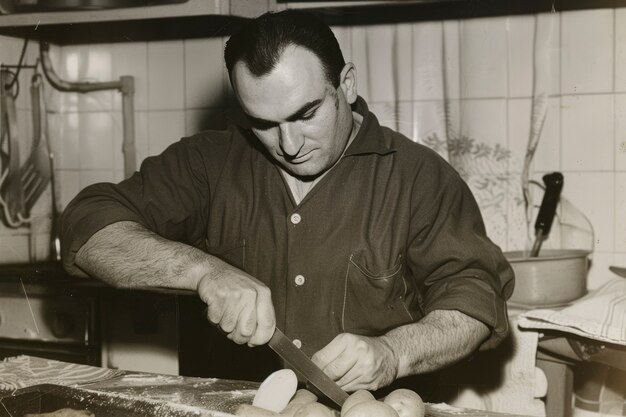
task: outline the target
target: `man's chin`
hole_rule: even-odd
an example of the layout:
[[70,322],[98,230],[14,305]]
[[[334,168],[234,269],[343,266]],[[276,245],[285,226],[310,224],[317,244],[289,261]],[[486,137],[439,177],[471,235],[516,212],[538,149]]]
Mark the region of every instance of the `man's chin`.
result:
[[318,167],[310,166],[304,166],[305,164],[300,165],[290,164],[286,164],[282,166],[293,176],[303,181],[312,181],[325,172],[325,170]]

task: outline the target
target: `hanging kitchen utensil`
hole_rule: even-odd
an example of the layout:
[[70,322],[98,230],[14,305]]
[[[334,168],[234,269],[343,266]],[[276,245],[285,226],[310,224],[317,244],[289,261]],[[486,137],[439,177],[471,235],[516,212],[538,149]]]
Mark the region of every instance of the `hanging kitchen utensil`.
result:
[[43,101],[42,89],[43,79],[40,74],[34,74],[32,78],[30,90],[31,98],[33,129],[33,146],[29,156],[20,170],[20,175],[24,193],[24,200],[25,216],[28,217],[32,208],[47,186],[50,182],[51,177],[50,154],[47,135],[47,128],[45,108]]
[[3,208],[3,216],[7,225],[11,227],[19,226],[21,223],[20,216],[24,211],[24,197],[20,175],[19,130],[18,132],[17,115],[15,101],[13,94],[7,87],[11,82],[13,78],[13,74],[8,70],[3,68],[0,72],[0,122],[1,126],[0,139],[0,144],[7,142],[7,152],[2,151],[2,172],[0,172],[0,202]]
[[529,257],[538,257],[542,242],[547,239],[553,222],[563,185],[563,175],[559,172],[543,175],[543,180],[546,187],[535,225],[535,240]]

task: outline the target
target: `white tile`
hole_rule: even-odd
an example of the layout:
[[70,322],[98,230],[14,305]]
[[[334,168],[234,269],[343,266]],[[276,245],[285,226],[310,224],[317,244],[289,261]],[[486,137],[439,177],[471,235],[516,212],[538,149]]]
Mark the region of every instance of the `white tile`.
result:
[[410,138],[433,149],[447,160],[448,157],[446,140],[447,136],[445,121],[446,115],[443,101],[417,101],[413,103],[413,131]]
[[216,107],[226,105],[226,101],[224,89],[224,71],[226,71],[223,58],[223,46],[221,38],[215,37],[214,38],[187,40],[184,43],[185,69],[185,108],[189,109],[193,108]]
[[172,110],[184,108],[184,97],[185,93],[184,80],[184,50],[183,41],[165,41],[161,42],[148,42],[148,101],[150,110]]
[[[105,44],[95,44],[97,45],[82,46],[80,53],[80,68],[78,81],[84,81],[96,83],[114,81],[112,73],[112,49],[111,45]],[[81,111],[110,111],[113,107],[113,97],[116,93],[115,90],[106,90],[86,93],[79,95],[78,105]]]
[[[117,80],[122,76],[132,76],[134,79],[134,106],[135,110],[148,110],[148,68],[147,43],[119,43],[112,45],[112,70],[113,78]],[[119,112],[122,108],[122,95],[119,91],[114,94],[113,108]]]
[[64,209],[72,199],[76,196],[80,189],[79,175],[79,171],[73,170],[56,170],[59,185],[58,190],[59,196],[58,200],[60,209]]
[[413,99],[417,100],[440,99],[444,99],[444,83],[445,75],[443,65],[444,37],[443,22],[421,22],[413,25],[413,48],[412,52],[413,58]]
[[114,174],[112,170],[82,170],[79,174],[79,183],[80,189],[82,189],[89,185],[97,183],[106,182],[114,182]]
[[[508,99],[508,149],[522,161],[523,161],[527,151],[529,140],[532,100],[527,98]],[[519,173],[523,167],[523,163],[522,166],[509,167]],[[536,165],[536,160],[534,157],[531,169]]]
[[[66,94],[52,87],[45,76],[43,76],[44,83],[44,87],[43,87],[45,104],[48,111],[58,113],[61,109],[62,94]],[[50,45],[49,53],[49,57],[54,69],[58,69],[62,68],[62,52],[61,47],[54,45]]]
[[461,24],[460,51],[461,55],[460,63],[461,73],[461,93],[464,98],[503,97],[507,96],[506,29],[507,18],[503,17],[484,18],[464,20]]
[[508,72],[508,81],[509,97],[531,97],[533,90],[534,34],[535,30],[536,20],[535,16],[522,15],[509,17],[507,36]]
[[626,92],[626,8],[617,8],[615,11],[615,92]]
[[587,289],[590,290],[596,289],[605,284],[616,276],[609,270],[609,266],[614,265],[614,261],[615,257],[613,253],[609,252],[596,252],[592,254],[590,269],[587,278]]
[[582,233],[589,226],[584,224],[586,219],[590,222],[593,229],[594,239],[594,246],[596,251],[614,251],[615,219],[614,173],[583,173],[565,172],[564,177],[564,183],[562,195],[567,201],[561,208],[566,210],[562,213],[562,222],[571,226],[563,228],[562,233],[563,244],[571,247],[565,234],[570,232],[571,236],[570,240],[579,239],[586,234]]
[[370,106],[370,111],[376,115],[381,126],[385,126],[390,128],[393,130],[403,134],[410,138],[413,130],[413,125],[412,102],[401,102],[399,103],[389,102],[387,103],[372,103]]
[[473,139],[478,143],[483,143],[493,145],[507,146],[507,100],[503,99],[490,99],[472,100],[468,99],[461,102],[461,119],[459,132]]
[[615,228],[615,250],[617,251],[626,252],[626,216],[623,214],[626,213],[626,173],[615,173],[615,214],[616,212],[615,221],[616,221]]
[[561,102],[559,97],[549,99],[547,111],[534,159],[535,163],[535,169],[543,171],[552,171],[561,169]]
[[17,110],[29,110],[32,108],[31,103],[31,85],[32,71],[26,70],[21,70],[18,76],[18,82],[19,86],[13,91],[17,91],[18,95],[15,99],[15,106]]
[[360,26],[352,28],[351,44],[352,56],[351,62],[355,65],[357,72],[357,93],[369,103],[371,100],[371,93],[370,89],[372,82],[370,82],[371,77],[368,63],[367,28]]
[[22,40],[16,38],[3,36],[0,39],[0,63],[7,65],[16,65],[19,60],[20,55],[23,43]]
[[79,154],[80,128],[79,113],[66,113],[60,115],[59,136],[57,152],[55,156],[55,164],[58,169],[77,169],[81,166],[79,164],[80,158]]
[[600,93],[613,91],[613,39],[613,9],[599,9],[595,10],[575,11],[562,12],[561,17],[561,89],[562,93]]
[[17,110],[16,113],[17,118],[16,135],[18,139],[19,152],[21,164],[25,161],[32,149],[33,142],[32,121],[31,111],[26,110]]
[[461,98],[460,83],[460,23],[456,20],[443,21],[443,37],[444,55],[443,59],[444,65],[444,96],[453,99]]
[[12,236],[0,238],[0,264],[17,263],[25,263],[30,261],[29,252],[29,239],[28,235],[14,235]]
[[396,61],[394,73],[397,96],[397,100],[402,101],[411,101],[413,98],[413,74],[414,70],[412,54],[413,46],[413,27],[409,24],[399,24],[395,26],[396,30],[395,35],[397,45],[394,52]]
[[182,138],[185,134],[185,115],[184,111],[153,111],[148,113],[149,138],[148,149],[149,155],[155,155],[161,153],[166,147]]
[[614,164],[613,146],[614,140],[614,108],[612,95],[585,95],[581,96],[562,96],[561,124],[562,128],[562,165],[564,171],[600,171],[613,170]]
[[[615,252],[614,255],[614,261],[613,265],[620,267],[625,267],[626,265],[626,252]],[[614,273],[612,273],[612,278],[618,276]]]
[[192,135],[201,131],[210,129],[211,130],[223,130],[227,127],[228,123],[226,112],[226,110],[222,108],[206,108],[202,109],[190,109],[185,111],[185,135]]
[[528,250],[532,245],[531,237],[535,237],[529,232],[532,232],[532,226],[527,223],[525,203],[522,194],[521,185],[518,180],[518,186],[514,187],[509,187],[507,191],[507,203],[506,234],[507,238],[506,245],[503,249],[509,251],[513,251]]
[[626,94],[615,94],[615,141],[614,145],[615,165],[615,169],[618,171],[626,171]]
[[352,43],[351,34],[351,27],[341,26],[335,26],[330,28],[331,29],[336,38],[343,55],[346,62],[351,62],[352,51],[351,50],[351,41]]
[[[550,98],[546,110],[543,125],[538,141],[537,147],[531,163],[531,170],[544,171],[553,171],[561,169],[560,164],[560,102],[559,98]],[[525,157],[529,144],[529,138],[531,122],[532,99],[521,98],[509,100],[509,111],[508,116],[509,124],[508,128],[509,148],[522,162]]]
[[[135,122],[135,138],[136,169],[139,169],[141,162],[148,156],[148,112],[140,111],[135,113],[134,123]],[[123,125],[122,116],[119,114],[113,114],[114,160],[114,170],[124,172],[123,138]]]
[[365,36],[366,50],[366,67],[356,69],[360,72],[359,81],[361,84],[365,81],[370,94],[369,98],[369,102],[390,102],[398,99],[398,95],[397,78],[395,70],[397,63],[393,51],[393,47],[396,36],[396,30],[395,26],[387,25],[376,25],[372,26],[368,26]]
[[113,123],[111,113],[97,113],[79,113],[79,154],[80,158],[79,162],[81,170],[90,169],[113,169]]
[[508,26],[507,48],[508,56],[508,85],[509,97],[532,97],[534,88],[547,94],[558,94],[560,90],[559,77],[560,58],[559,51],[559,19],[557,14],[548,13],[529,16],[522,15],[509,17]]

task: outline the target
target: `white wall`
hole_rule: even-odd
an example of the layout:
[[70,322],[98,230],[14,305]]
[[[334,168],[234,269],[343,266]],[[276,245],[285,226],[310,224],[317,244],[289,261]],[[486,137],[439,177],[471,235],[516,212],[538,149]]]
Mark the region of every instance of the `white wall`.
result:
[[[557,47],[553,52],[558,70],[545,135],[540,143],[536,163],[537,175],[560,169],[566,178],[563,196],[577,206],[592,222],[596,237],[593,269],[590,274],[589,287],[596,287],[609,278],[608,264],[626,265],[626,96],[626,9],[600,9],[558,13]],[[222,61],[223,38],[140,43],[106,44],[61,47],[53,50],[56,69],[62,77],[72,80],[104,81],[132,74],[136,80],[136,137],[139,160],[162,151],[167,145],[202,128],[223,126],[225,113],[233,101]],[[463,53],[476,65],[462,75],[470,99],[495,109],[477,128],[507,139],[502,142],[513,152],[523,156],[528,135],[532,86],[532,16],[516,16],[402,25],[400,33],[427,32],[429,24],[483,31],[488,44],[464,45]],[[50,91],[51,133],[57,158],[56,164],[61,203],[64,207],[81,188],[98,181],[119,181],[123,176],[121,102],[119,93],[62,94]],[[35,210],[39,217],[34,227],[36,251],[29,249],[29,228],[11,229],[0,225],[0,262],[27,262],[34,252],[37,259],[45,258],[48,198],[44,194]],[[416,115],[438,112],[437,104],[423,87],[423,69],[416,65],[413,73],[415,93],[402,96],[400,130],[418,141],[422,132],[438,129]],[[361,92],[384,123],[396,123],[386,113],[384,74],[378,74],[381,83],[361,87]],[[348,59],[360,59],[351,41],[365,29],[341,27],[336,32]],[[17,63],[22,41],[0,37],[0,61],[9,64]],[[22,131],[29,132],[29,105],[26,95],[28,79],[25,73],[18,106]],[[27,63],[33,63],[36,55],[35,45],[31,45]],[[504,238],[493,237],[506,251],[508,243]],[[428,48],[427,42],[409,48]]]

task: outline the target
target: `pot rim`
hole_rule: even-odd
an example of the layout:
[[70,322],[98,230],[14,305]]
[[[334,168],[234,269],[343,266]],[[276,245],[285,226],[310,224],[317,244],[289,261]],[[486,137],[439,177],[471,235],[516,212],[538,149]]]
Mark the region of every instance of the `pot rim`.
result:
[[529,251],[511,251],[503,252],[506,258],[510,263],[533,262],[555,260],[562,260],[567,259],[588,257],[592,252],[588,250],[578,249],[546,249],[537,257],[528,257]]

